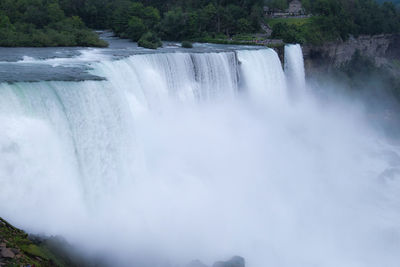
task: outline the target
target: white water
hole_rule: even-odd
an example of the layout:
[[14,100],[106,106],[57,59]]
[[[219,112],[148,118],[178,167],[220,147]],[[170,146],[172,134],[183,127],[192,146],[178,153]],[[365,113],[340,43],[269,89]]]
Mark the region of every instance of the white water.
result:
[[284,267],[301,266],[397,266],[399,261],[399,183],[396,171],[399,164],[397,149],[388,145],[365,122],[362,112],[343,103],[319,104],[317,100],[305,95],[294,106],[288,99],[293,92],[302,92],[304,68],[300,63],[301,51],[290,46],[284,73],[276,53],[271,50],[241,51],[237,53],[184,54],[180,53],[133,56],[119,61],[104,61],[94,64],[94,74],[105,76],[108,81],[19,83],[0,85],[0,215],[31,232],[63,235],[68,241],[90,253],[104,250],[114,265],[131,266],[133,260],[146,253],[168,257],[173,262],[183,263],[198,258],[208,263],[238,254],[245,257],[249,267],[280,266]]
[[[296,90],[304,93],[306,86],[305,77],[304,62],[302,54],[302,50],[301,45],[298,44],[294,45],[285,45],[285,73],[287,73],[287,79],[289,88],[296,88]],[[291,93],[295,95],[297,93],[293,92]]]

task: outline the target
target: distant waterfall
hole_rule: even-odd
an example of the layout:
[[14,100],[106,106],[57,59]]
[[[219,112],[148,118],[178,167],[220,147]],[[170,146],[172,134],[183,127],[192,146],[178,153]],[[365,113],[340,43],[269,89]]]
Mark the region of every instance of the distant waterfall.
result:
[[301,45],[297,44],[295,45],[285,45],[285,71],[288,83],[289,88],[293,91],[297,92],[303,92],[306,86],[305,83],[305,77],[304,62]]

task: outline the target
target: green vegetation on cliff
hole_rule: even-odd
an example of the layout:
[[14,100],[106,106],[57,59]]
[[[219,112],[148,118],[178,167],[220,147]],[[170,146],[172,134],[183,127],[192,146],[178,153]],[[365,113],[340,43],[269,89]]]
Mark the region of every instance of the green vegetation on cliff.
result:
[[28,239],[28,235],[24,232],[12,226],[7,222],[0,218],[0,266],[21,266],[33,265],[37,267],[58,266],[65,266],[64,262],[60,261],[56,256],[45,247],[38,246]]
[[371,35],[386,33],[399,33],[400,29],[400,12],[392,2],[387,2],[380,4],[372,0],[355,0],[351,1],[345,0],[303,0],[302,3],[307,12],[314,15],[305,21],[303,20],[301,24],[295,23],[289,19],[281,19],[281,21],[276,21],[272,20],[273,34],[273,38],[280,38],[289,43],[310,43],[319,44],[323,42],[341,39],[345,40],[351,35],[357,36],[362,34]]
[[0,266],[11,267],[24,266],[47,267],[67,267],[90,266],[106,266],[101,258],[93,258],[89,259],[76,249],[71,246],[62,237],[56,237],[44,238],[42,237],[29,235],[13,226],[0,217]]

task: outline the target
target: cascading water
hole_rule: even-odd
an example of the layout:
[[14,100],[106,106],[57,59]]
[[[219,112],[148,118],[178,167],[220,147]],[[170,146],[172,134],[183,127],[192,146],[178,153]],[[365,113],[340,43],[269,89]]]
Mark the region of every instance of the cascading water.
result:
[[275,51],[267,49],[218,53],[170,53],[133,56],[116,61],[104,60],[92,64],[92,74],[105,77],[105,81],[19,83],[0,85],[0,215],[31,232],[62,235],[74,245],[90,253],[105,252],[112,266],[129,266],[144,253],[169,258],[172,262],[183,263],[198,258],[208,263],[237,254],[245,257],[249,267],[280,266],[397,266],[400,235],[398,210],[400,202],[397,195],[400,185],[396,171],[400,164],[396,148],[389,145],[366,124],[361,112],[344,104],[333,103],[322,107],[314,98],[303,96],[295,106],[288,99],[294,86],[305,86],[300,46],[291,46],[286,49],[285,73]]
[[174,99],[183,103],[193,103],[198,101],[213,100],[220,98],[232,98],[237,92],[237,60],[234,52],[228,52],[226,53],[216,53],[196,54],[182,53],[143,55],[139,55],[115,62],[110,61],[102,62],[95,66],[94,74],[107,77],[112,87],[117,87],[128,93],[129,97],[132,101],[132,106],[136,115],[137,108],[142,109],[158,109],[169,102]]
[[279,102],[278,104],[283,104],[286,94],[286,85],[285,78],[278,55],[272,49],[264,50],[250,51],[238,51],[238,56],[241,63],[242,81],[242,88],[256,101],[262,101],[260,102],[271,104]]
[[302,49],[300,45],[296,44],[297,45],[285,45],[285,72],[287,75],[288,84],[290,88],[297,88],[297,91],[303,92],[306,88],[305,77],[304,62],[302,53]]

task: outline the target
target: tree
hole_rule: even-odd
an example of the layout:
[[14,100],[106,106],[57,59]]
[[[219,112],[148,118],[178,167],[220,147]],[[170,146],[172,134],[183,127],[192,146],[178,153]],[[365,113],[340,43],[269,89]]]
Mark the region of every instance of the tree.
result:
[[250,23],[247,19],[243,18],[241,18],[240,20],[239,18],[237,25],[238,23],[238,31],[241,33],[247,33],[251,32],[252,28]]
[[275,10],[284,10],[288,8],[288,1],[286,0],[267,0],[266,3],[266,4],[270,9]]
[[65,18],[65,14],[64,13],[61,9],[58,3],[52,3],[47,6],[47,12],[50,23],[54,23],[62,20]]
[[218,21],[217,14],[217,10],[215,6],[211,3],[200,10],[199,11],[199,22],[201,26],[201,30],[203,30],[211,32],[215,32],[218,30],[217,29],[216,25]]
[[141,17],[148,28],[154,28],[160,21],[160,15],[159,11],[155,8],[151,7],[145,7],[142,11]]
[[186,26],[185,21],[185,17],[183,12],[181,8],[176,8],[165,13],[164,18],[161,24],[163,35],[163,37],[169,40],[179,41],[180,39],[181,41],[184,36]]
[[143,20],[135,16],[132,16],[129,21],[128,26],[126,31],[127,37],[133,41],[137,42],[140,38],[146,31],[146,27],[144,23],[143,24]]
[[14,26],[11,24],[10,19],[5,15],[1,15],[0,13],[0,29],[7,30],[15,30]]

